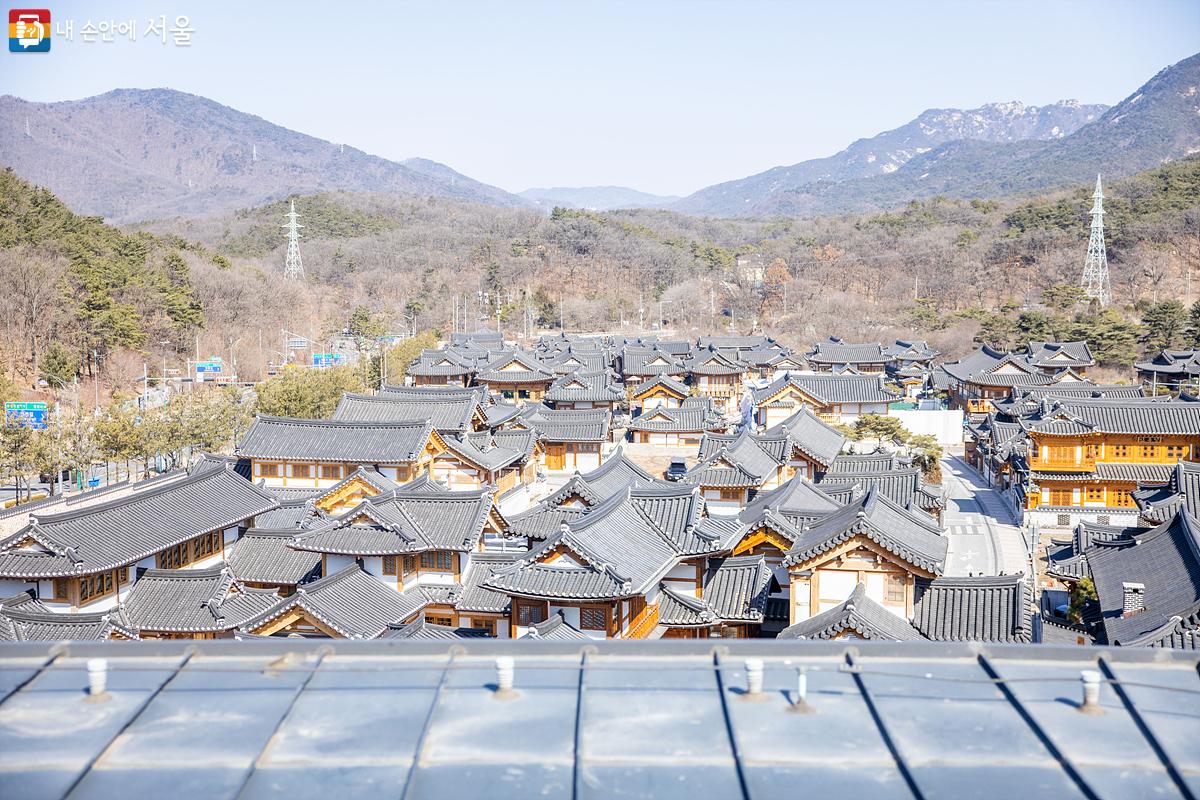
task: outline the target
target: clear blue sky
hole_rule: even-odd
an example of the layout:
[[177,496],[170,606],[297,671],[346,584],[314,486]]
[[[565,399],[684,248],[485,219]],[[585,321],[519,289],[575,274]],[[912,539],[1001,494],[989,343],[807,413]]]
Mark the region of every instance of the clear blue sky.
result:
[[[0,54],[0,92],[42,101],[82,98],[120,87],[169,87],[203,95],[293,129],[393,159],[420,156],[444,162],[467,175],[515,191],[533,186],[626,185],[652,192],[684,194],[712,183],[835,152],[853,140],[901,125],[928,107],[970,107],[1006,99],[1041,104],[1067,98],[1115,104],[1161,68],[1200,51],[1200,4],[1195,0],[860,2],[652,2],[526,2],[511,0],[490,2],[292,3],[155,0],[148,2],[50,2],[56,20],[75,20],[75,42],[55,41],[49,55]],[[84,44],[78,31],[85,21],[137,19],[139,28],[158,14],[189,16],[195,31],[192,48],[166,47],[151,39]]]

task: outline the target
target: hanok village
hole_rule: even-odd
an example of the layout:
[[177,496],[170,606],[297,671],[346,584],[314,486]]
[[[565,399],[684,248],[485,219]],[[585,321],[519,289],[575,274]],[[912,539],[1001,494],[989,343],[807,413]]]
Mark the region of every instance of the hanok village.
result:
[[[197,455],[185,469],[18,506],[0,513],[0,638],[13,640],[332,638],[336,639],[457,639],[479,637],[544,640],[758,638],[1084,644],[1193,649],[1200,645],[1200,407],[1194,393],[1197,353],[1165,352],[1119,385],[1089,379],[1094,360],[1087,342],[1032,342],[1011,353],[984,348],[952,360],[919,341],[862,344],[830,339],[798,350],[763,336],[719,336],[690,340],[557,335],[520,347],[496,330],[453,334],[442,348],[421,352],[400,381],[369,394],[345,394],[329,420],[258,416],[232,452]],[[890,418],[946,451],[940,460],[893,437],[850,437],[857,421]]]

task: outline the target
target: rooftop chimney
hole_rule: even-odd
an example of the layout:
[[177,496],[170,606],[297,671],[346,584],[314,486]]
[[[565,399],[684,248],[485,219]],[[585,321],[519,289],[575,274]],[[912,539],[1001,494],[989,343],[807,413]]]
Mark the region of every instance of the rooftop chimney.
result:
[[1145,585],[1141,583],[1124,582],[1122,585],[1123,595],[1123,617],[1128,617],[1145,610]]

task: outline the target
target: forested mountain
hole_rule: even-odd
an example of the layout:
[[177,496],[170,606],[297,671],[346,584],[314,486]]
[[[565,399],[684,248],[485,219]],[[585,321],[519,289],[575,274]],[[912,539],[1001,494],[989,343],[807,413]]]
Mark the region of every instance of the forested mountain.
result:
[[286,195],[336,189],[444,197],[507,206],[527,205],[521,198],[462,175],[441,164],[419,158],[397,163],[345,146],[298,133],[202,97],[167,89],[122,89],[77,101],[35,104],[10,96],[0,97],[0,162],[33,183],[47,186],[76,211],[120,222],[181,214],[197,214],[259,205]]
[[[1046,119],[1029,126],[1030,113],[1016,114],[1007,106],[984,107],[991,112],[974,121],[971,112],[931,112],[901,128],[855,144],[836,156],[773,169],[756,176],[708,187],[671,206],[678,211],[720,216],[811,215],[893,207],[911,199],[938,196],[985,198],[1066,186],[1102,172],[1111,177],[1125,176],[1200,151],[1200,53],[1161,71],[1128,98],[1096,117],[1101,107],[1076,106],[1077,113],[1046,128],[1053,116],[1071,109],[1065,105],[1044,107],[1031,117]],[[1024,126],[994,124],[993,118],[1022,121]]]

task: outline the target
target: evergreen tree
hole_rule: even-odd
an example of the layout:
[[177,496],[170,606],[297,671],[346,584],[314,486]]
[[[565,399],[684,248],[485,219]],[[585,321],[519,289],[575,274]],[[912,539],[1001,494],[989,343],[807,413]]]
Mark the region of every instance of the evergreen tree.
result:
[[346,365],[320,369],[290,367],[258,387],[257,411],[261,414],[320,419],[330,418],[344,392],[362,392],[365,388],[361,372],[356,368]]
[[1180,347],[1187,337],[1189,318],[1188,312],[1180,301],[1172,299],[1160,302],[1150,306],[1142,316],[1143,333],[1142,341],[1148,354],[1153,355],[1165,349],[1174,349]]

